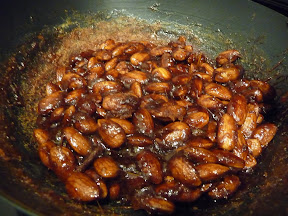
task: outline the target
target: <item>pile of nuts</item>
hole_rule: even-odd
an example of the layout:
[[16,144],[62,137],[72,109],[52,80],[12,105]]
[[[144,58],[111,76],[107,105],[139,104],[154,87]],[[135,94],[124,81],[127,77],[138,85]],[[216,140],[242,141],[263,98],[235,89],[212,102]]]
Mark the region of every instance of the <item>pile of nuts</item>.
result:
[[236,191],[240,183],[238,173],[252,169],[257,163],[256,159],[273,138],[277,129],[274,124],[265,122],[263,114],[269,109],[269,103],[275,96],[275,90],[265,81],[243,79],[244,69],[236,63],[241,54],[236,50],[227,50],[217,56],[216,63],[212,64],[202,53],[194,51],[192,45],[187,45],[183,36],[176,41],[169,42],[166,46],[157,46],[147,41],[117,42],[111,39],[105,41],[96,51],[90,50],[71,56],[68,65],[57,69],[55,82],[47,83],[46,94],[39,102],[38,109],[39,116],[37,120],[38,128],[34,130],[34,136],[39,146],[39,156],[44,165],[50,169],[65,183],[67,192],[72,199],[88,202],[101,199],[118,200],[130,203],[135,210],[144,209],[149,212],[173,213],[176,202],[193,202],[205,193],[213,199],[227,198]]

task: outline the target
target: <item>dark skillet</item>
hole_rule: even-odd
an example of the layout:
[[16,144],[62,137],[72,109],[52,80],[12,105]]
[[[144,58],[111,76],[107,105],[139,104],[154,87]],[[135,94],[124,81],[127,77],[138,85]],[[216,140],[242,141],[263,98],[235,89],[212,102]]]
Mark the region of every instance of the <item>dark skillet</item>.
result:
[[[175,23],[188,26],[204,43],[199,45],[200,49],[214,57],[219,52],[232,47],[239,49],[246,56],[243,64],[247,71],[248,76],[269,80],[274,84],[278,94],[275,107],[268,117],[269,121],[276,123],[279,127],[276,137],[260,158],[261,162],[253,173],[245,177],[239,192],[230,200],[217,202],[201,199],[193,204],[179,206],[176,215],[287,215],[288,191],[288,141],[288,98],[287,94],[288,88],[288,37],[287,18],[275,12],[258,5],[250,1],[234,1],[228,0],[214,1],[210,0],[174,1],[118,1],[114,0],[96,1],[91,0],[83,1],[16,1],[1,3],[1,32],[0,37],[1,61],[5,62],[11,53],[16,53],[16,62],[31,61],[38,51],[45,51],[46,47],[54,43],[52,34],[47,33],[48,39],[45,46],[37,45],[35,49],[27,48],[27,55],[17,53],[21,45],[30,43],[36,32],[58,25],[75,11],[80,14],[95,13],[99,11],[109,12],[114,9],[120,10],[125,9],[125,13],[141,18],[150,22],[157,20],[171,24],[167,26],[167,31],[175,30]],[[98,206],[77,204],[62,197],[65,192],[62,184],[41,165],[31,142],[31,134],[20,125],[18,116],[23,110],[23,105],[21,99],[21,89],[17,88],[18,84],[26,71],[20,65],[17,70],[8,73],[7,68],[1,67],[0,127],[0,147],[5,154],[0,156],[0,193],[3,199],[29,214],[34,215],[91,215],[116,213],[126,215],[146,215],[141,211],[135,212],[128,208],[116,204],[104,205],[102,211]],[[258,64],[248,64],[256,60]],[[232,42],[227,44],[227,39]],[[67,30],[71,30],[72,25]]]

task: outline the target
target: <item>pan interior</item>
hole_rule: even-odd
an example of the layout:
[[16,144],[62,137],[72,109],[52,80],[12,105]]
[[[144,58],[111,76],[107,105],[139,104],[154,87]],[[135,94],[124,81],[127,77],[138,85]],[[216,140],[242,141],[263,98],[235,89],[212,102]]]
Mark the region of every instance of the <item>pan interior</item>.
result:
[[[121,205],[117,202],[110,204],[98,202],[86,204],[82,204],[71,201],[67,196],[62,183],[40,163],[37,153],[37,146],[32,137],[32,133],[37,117],[37,103],[44,92],[44,84],[55,79],[55,66],[65,64],[70,55],[89,49],[96,49],[99,44],[108,38],[123,41],[127,40],[126,34],[131,35],[128,40],[148,40],[160,44],[175,39],[180,35],[185,35],[194,48],[206,54],[211,60],[220,52],[224,50],[234,48],[239,50],[243,56],[241,63],[246,70],[246,76],[250,78],[258,78],[270,80],[277,90],[278,96],[275,108],[268,118],[279,126],[278,135],[260,158],[260,163],[254,172],[243,177],[243,183],[238,193],[229,200],[214,202],[208,199],[204,198],[192,204],[182,204],[175,214],[188,215],[192,213],[196,215],[228,215],[232,213],[236,215],[245,215],[258,212],[271,211],[276,208],[283,209],[288,198],[286,186],[288,174],[286,145],[288,116],[287,103],[283,95],[287,94],[287,50],[278,50],[277,54],[267,52],[267,48],[261,43],[267,43],[265,34],[255,38],[255,32],[243,33],[241,28],[235,29],[231,26],[220,24],[206,24],[203,20],[191,17],[184,13],[172,12],[165,7],[169,7],[170,0],[167,5],[154,3],[145,8],[154,16],[148,18],[143,15],[139,18],[128,10],[116,10],[85,14],[74,11],[67,11],[66,16],[60,24],[46,27],[39,31],[27,34],[21,43],[1,67],[1,87],[3,91],[0,97],[0,125],[1,129],[0,166],[1,175],[6,177],[0,179],[0,190],[4,197],[30,212],[60,215],[69,212],[76,215],[109,214],[113,213],[126,215],[134,213],[130,207]],[[137,211],[136,215],[146,215],[141,211]],[[163,17],[168,17],[160,21],[154,22]],[[249,208],[250,213],[246,213]],[[263,208],[259,209],[260,204]]]

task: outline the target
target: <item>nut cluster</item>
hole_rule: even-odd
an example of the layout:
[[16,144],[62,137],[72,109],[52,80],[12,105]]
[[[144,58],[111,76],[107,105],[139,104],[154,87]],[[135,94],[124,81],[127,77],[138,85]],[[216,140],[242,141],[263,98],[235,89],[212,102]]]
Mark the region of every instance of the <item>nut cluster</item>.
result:
[[174,202],[192,202],[205,193],[213,199],[227,198],[235,192],[240,184],[238,173],[252,169],[257,163],[256,159],[273,138],[277,129],[274,124],[265,122],[263,114],[269,109],[269,101],[275,97],[275,91],[267,82],[256,80],[248,80],[243,78],[244,69],[236,63],[241,54],[236,50],[228,50],[219,54],[214,65],[202,53],[194,52],[192,45],[187,45],[183,36],[176,41],[169,42],[166,46],[157,46],[147,41],[131,42],[116,42],[111,39],[107,40],[95,51],[90,50],[71,56],[68,66],[58,68],[56,81],[46,85],[46,95],[38,102],[38,128],[34,130],[34,136],[39,146],[39,155],[42,162],[65,182],[67,191],[71,198],[81,201],[90,201],[104,199],[129,201],[135,209],[144,209],[149,212],[171,213],[175,210]]

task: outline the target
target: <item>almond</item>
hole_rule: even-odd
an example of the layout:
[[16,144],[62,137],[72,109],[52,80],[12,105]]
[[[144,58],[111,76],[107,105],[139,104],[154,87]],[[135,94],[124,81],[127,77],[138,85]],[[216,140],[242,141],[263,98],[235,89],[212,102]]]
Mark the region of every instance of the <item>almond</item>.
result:
[[209,163],[205,164],[200,164],[196,166],[195,167],[202,181],[211,181],[217,179],[221,177],[230,170],[229,169],[229,168],[225,166],[218,164],[212,163]]
[[260,143],[262,148],[267,146],[271,140],[272,140],[275,135],[277,131],[277,127],[273,124],[271,123],[266,123],[259,125],[254,131],[252,137],[258,139]]
[[89,140],[85,137],[78,131],[72,127],[67,127],[63,129],[63,133],[70,146],[79,154],[83,156],[87,155],[90,152],[91,148],[91,144]]
[[234,119],[231,115],[227,114],[224,114],[220,120],[219,122],[217,136],[218,146],[223,149],[231,151],[234,148],[236,140],[236,124]]
[[130,59],[130,62],[134,65],[136,66],[141,64],[145,61],[147,61],[150,57],[151,56],[147,53],[143,52],[138,52],[134,54],[133,54]]
[[159,82],[155,83],[148,83],[150,84],[146,85],[145,90],[150,93],[158,93],[156,94],[163,93],[168,93],[172,88],[172,87],[169,83],[163,82]]
[[38,106],[38,113],[44,115],[46,115],[52,112],[57,108],[63,105],[64,105],[64,92],[60,91],[57,91],[47,96],[39,101]]
[[214,109],[221,108],[223,105],[221,101],[217,98],[209,95],[202,95],[198,98],[197,103],[198,104],[203,107],[209,109]]
[[247,144],[249,151],[252,155],[252,156],[257,157],[261,154],[262,150],[261,144],[259,140],[257,139],[247,139]]
[[120,125],[113,121],[108,119],[99,119],[98,122],[99,129],[98,130],[99,134],[103,140],[106,145],[112,148],[117,148],[121,146],[125,141],[126,139],[126,135],[124,130]]
[[95,160],[93,165],[94,167],[94,168],[99,175],[104,178],[114,178],[118,175],[120,170],[118,165],[111,157],[103,156],[105,157],[101,157]]
[[143,147],[148,146],[153,144],[153,140],[151,138],[141,134],[134,134],[134,135],[127,137],[127,143],[131,145],[136,146]]
[[74,123],[75,128],[81,132],[81,133],[86,134],[92,134],[96,132],[98,128],[98,124],[97,123],[93,118],[89,117],[84,117],[86,118],[80,119]]
[[227,67],[229,68],[223,67],[217,68],[214,73],[215,75],[214,80],[221,83],[226,83],[230,81],[234,81],[240,78],[241,74],[240,69],[237,67],[233,66],[231,67]]
[[204,148],[197,147],[193,147],[187,146],[183,148],[183,154],[190,160],[194,162],[211,163],[216,163],[218,160],[215,154],[212,152]]
[[157,67],[159,68],[155,68],[152,72],[152,75],[157,78],[163,81],[167,81],[171,80],[172,76],[170,72],[166,69],[162,67]]
[[205,87],[205,92],[210,95],[213,96],[214,96],[222,100],[230,100],[232,97],[232,93],[228,88],[216,83],[210,83],[206,86]]
[[136,159],[141,170],[145,177],[154,184],[159,184],[161,183],[163,179],[162,166],[159,160],[156,156],[156,155],[149,151],[146,150],[141,152],[136,156]]
[[216,156],[218,160],[218,163],[222,164],[226,166],[242,169],[245,165],[245,161],[242,159],[238,157],[232,153],[228,151],[223,150],[219,150],[215,149],[216,150],[212,150],[212,151]]
[[169,170],[174,178],[184,184],[188,186],[197,186],[201,185],[201,181],[199,177],[196,172],[196,171],[192,165],[189,161],[182,157],[173,157],[169,162],[168,166]]
[[76,162],[75,158],[73,154],[68,148],[61,146],[55,146],[50,149],[50,158],[51,166],[54,171],[60,178],[65,180],[74,170],[76,167]]
[[244,122],[247,115],[247,102],[244,96],[239,94],[233,96],[229,104],[228,105],[227,109],[227,113],[231,115],[234,119],[238,125],[242,125]]
[[172,214],[175,208],[175,207],[173,203],[165,199],[161,198],[151,197],[153,198],[148,198],[146,201],[146,205],[149,209],[154,211],[163,213],[168,214]]
[[184,122],[188,124],[191,128],[202,128],[206,125],[208,124],[209,120],[209,114],[203,110],[197,109],[194,110],[189,112],[189,109],[184,119]]
[[170,53],[172,52],[172,48],[167,46],[159,46],[154,48],[150,51],[150,54],[153,56],[161,56],[165,53]]
[[98,185],[90,178],[85,174],[83,173],[79,173],[75,172],[68,178],[65,185],[67,192],[71,198],[76,200],[83,201],[90,201],[98,199],[100,196],[100,189]]
[[152,136],[152,135],[154,132],[154,123],[151,115],[147,109],[142,109],[144,108],[137,110],[138,111],[134,113],[133,118],[133,124],[134,124],[136,129],[138,132],[143,134],[147,136]]
[[216,185],[216,187],[211,190],[208,194],[211,198],[216,199],[228,198],[230,196],[236,191],[240,184],[240,181],[238,177],[234,175],[230,175],[232,176],[226,176],[223,181]]
[[189,53],[190,52],[188,52],[184,49],[180,48],[176,48],[172,53],[172,56],[178,61],[183,61],[188,57]]
[[40,143],[39,142],[38,148],[38,152],[40,159],[44,165],[50,169],[52,169],[52,163],[50,157],[50,151],[54,146],[55,148],[55,143],[51,141],[46,141],[48,142]]
[[33,133],[34,137],[38,143],[39,144],[41,144],[47,142],[49,139],[49,135],[48,131],[47,131],[43,129],[37,128],[38,129],[34,129]]
[[239,51],[238,51],[234,49],[230,50],[227,50],[220,53],[218,55],[216,59],[216,61],[219,65],[223,65],[229,63],[231,63],[237,60],[240,56],[240,55]]
[[143,95],[142,87],[140,83],[139,82],[135,82],[133,83],[132,83],[130,88],[132,93],[138,97],[139,98],[141,98]]
[[116,118],[111,118],[109,119],[115,122],[121,126],[127,135],[128,134],[133,134],[135,131],[135,126],[129,121],[124,119]]

